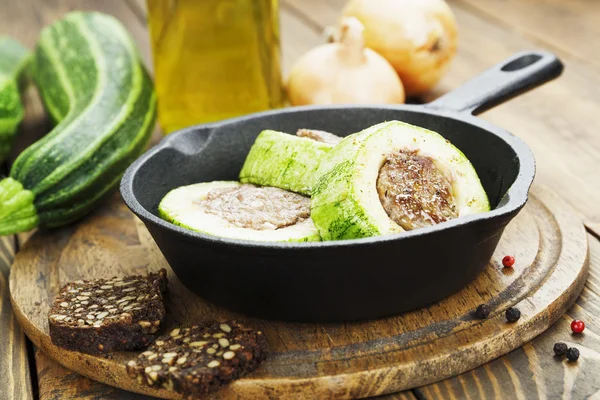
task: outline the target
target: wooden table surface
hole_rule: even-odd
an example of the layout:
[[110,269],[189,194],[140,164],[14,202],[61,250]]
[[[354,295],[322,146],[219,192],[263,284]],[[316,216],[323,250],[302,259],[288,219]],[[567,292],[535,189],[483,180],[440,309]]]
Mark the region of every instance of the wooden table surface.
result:
[[[449,72],[437,88],[421,100],[428,101],[450,90],[517,51],[540,48],[555,52],[565,62],[566,70],[561,78],[484,114],[483,118],[506,128],[526,141],[535,153],[538,171],[535,184],[542,184],[562,195],[578,212],[587,229],[590,243],[590,274],[586,287],[577,302],[562,319],[541,336],[519,349],[478,369],[441,382],[402,393],[382,397],[386,399],[512,398],[523,399],[546,398],[600,399],[600,205],[600,55],[600,0],[449,0],[459,24],[459,52]],[[147,397],[132,394],[91,381],[65,369],[27,344],[12,315],[7,293],[6,276],[13,254],[28,235],[0,238],[0,399],[142,399]],[[113,14],[122,21],[136,39],[147,63],[151,66],[143,0],[11,0],[4,2],[0,16],[0,34],[10,34],[32,48],[41,28],[70,10],[93,9]],[[302,53],[323,42],[322,29],[336,21],[346,0],[281,0],[281,19],[284,74]],[[18,148],[49,130],[48,122],[35,90],[30,88],[26,94],[26,120],[22,127]],[[576,366],[553,360],[552,347],[555,341],[577,341],[582,357]],[[584,320],[587,326],[585,334],[578,338],[570,337],[569,323],[575,318]]]

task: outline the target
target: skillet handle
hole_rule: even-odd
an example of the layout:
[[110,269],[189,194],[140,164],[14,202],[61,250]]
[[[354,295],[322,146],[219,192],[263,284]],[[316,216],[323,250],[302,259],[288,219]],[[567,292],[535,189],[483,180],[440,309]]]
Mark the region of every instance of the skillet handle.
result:
[[518,53],[483,73],[465,84],[430,103],[425,107],[470,113],[476,115],[516,96],[560,76],[563,70],[563,64],[554,54],[542,51],[529,51]]

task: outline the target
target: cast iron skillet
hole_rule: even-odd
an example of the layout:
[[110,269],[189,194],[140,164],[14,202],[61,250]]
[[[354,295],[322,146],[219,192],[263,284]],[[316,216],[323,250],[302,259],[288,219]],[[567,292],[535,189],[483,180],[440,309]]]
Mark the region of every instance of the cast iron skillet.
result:
[[[534,157],[528,147],[519,139],[502,129],[472,116],[562,74],[563,64],[552,54],[536,51],[518,54],[489,70],[463,86],[426,105],[364,106],[315,106],[280,109],[183,129],[168,136],[137,160],[126,172],[121,183],[121,193],[129,208],[143,221],[180,281],[193,292],[207,300],[236,311],[263,318],[300,321],[343,321],[375,318],[403,312],[435,302],[463,288],[486,268],[505,227],[524,205],[535,173]],[[164,194],[178,186],[213,180],[236,180],[246,156],[257,135],[265,128],[293,133],[299,128],[313,128],[346,135],[386,120],[400,120],[437,131],[463,151],[476,168],[493,208],[491,212],[458,218],[435,226],[393,235],[352,240],[309,243],[283,243],[236,240],[210,236],[181,228],[158,218],[157,207]]]

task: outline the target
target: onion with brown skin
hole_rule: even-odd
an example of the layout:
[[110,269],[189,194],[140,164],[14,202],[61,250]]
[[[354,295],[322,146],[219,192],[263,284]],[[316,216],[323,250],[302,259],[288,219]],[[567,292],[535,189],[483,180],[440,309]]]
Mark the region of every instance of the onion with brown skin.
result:
[[298,60],[293,67],[288,79],[287,86],[288,97],[291,105],[326,104],[376,104],[403,103],[405,99],[404,89],[401,81],[394,69],[383,57],[372,50],[364,47],[363,32],[363,25],[356,18],[348,18],[342,20],[339,41],[318,46],[307,53]]
[[354,17],[361,21],[365,29],[364,36],[366,46],[381,54],[395,69],[401,78],[408,96],[418,95],[432,88],[446,72],[456,53],[457,43],[457,26],[455,18],[451,10],[444,0],[349,0],[343,11],[344,18]]

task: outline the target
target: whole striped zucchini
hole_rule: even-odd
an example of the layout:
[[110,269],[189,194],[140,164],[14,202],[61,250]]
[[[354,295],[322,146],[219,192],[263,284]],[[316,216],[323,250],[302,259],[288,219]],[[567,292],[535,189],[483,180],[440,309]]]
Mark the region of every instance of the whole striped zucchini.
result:
[[37,45],[32,66],[33,77],[49,114],[58,124],[50,133],[26,149],[13,164],[9,177],[0,182],[0,235],[30,230],[36,226],[55,227],[75,221],[88,213],[110,192],[116,188],[124,171],[144,150],[154,126],[156,101],[152,82],[141,61],[133,40],[123,26],[114,17],[94,12],[73,12],[43,30]]
[[20,96],[20,89],[24,88],[26,79],[26,68],[30,59],[30,51],[13,39],[8,37],[0,37],[0,163],[3,162],[10,151],[19,125],[23,118],[23,108]]

